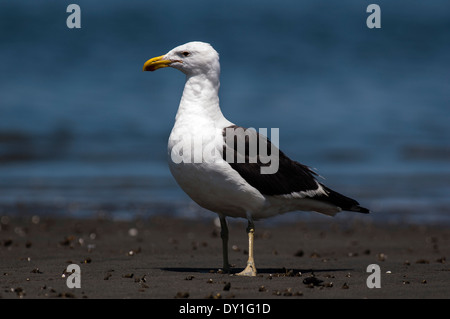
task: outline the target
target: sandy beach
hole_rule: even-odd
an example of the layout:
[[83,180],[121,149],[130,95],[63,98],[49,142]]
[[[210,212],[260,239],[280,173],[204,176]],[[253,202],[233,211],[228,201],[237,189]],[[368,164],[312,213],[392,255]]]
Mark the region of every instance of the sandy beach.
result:
[[[356,298],[450,298],[450,267],[447,259],[450,254],[450,231],[445,228],[426,226],[381,225],[357,222],[346,225],[341,222],[280,224],[273,226],[257,225],[255,255],[259,276],[252,278],[223,273],[220,269],[222,261],[220,235],[213,218],[200,221],[158,217],[132,221],[114,221],[107,219],[81,219],[25,217],[17,218],[3,216],[1,220],[0,241],[0,298],[98,298],[231,299]],[[244,221],[232,220],[230,224],[230,261],[235,265],[236,273],[246,264],[247,240]],[[67,268],[71,263],[80,266],[80,288],[69,288]],[[382,288],[367,288],[367,277],[373,274],[366,271],[370,264],[380,265],[379,282]]]

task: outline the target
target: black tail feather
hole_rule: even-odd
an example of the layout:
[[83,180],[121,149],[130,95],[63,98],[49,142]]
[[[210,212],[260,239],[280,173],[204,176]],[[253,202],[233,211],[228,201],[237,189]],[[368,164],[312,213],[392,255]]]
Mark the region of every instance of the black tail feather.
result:
[[370,210],[364,207],[360,206],[360,204],[355,200],[345,196],[329,188],[322,184],[320,184],[324,189],[327,192],[328,196],[323,195],[319,197],[315,197],[315,199],[335,205],[339,207],[343,210],[348,211],[363,213],[365,214],[370,213]]

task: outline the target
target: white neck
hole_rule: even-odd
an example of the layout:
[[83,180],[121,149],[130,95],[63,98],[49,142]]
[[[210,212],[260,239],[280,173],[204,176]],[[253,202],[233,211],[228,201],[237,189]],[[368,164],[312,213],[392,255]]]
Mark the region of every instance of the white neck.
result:
[[176,121],[182,118],[191,118],[200,117],[205,120],[211,120],[214,124],[225,120],[220,108],[218,94],[220,85],[218,72],[213,74],[209,73],[207,74],[189,75],[187,76],[185,86],[176,117]]

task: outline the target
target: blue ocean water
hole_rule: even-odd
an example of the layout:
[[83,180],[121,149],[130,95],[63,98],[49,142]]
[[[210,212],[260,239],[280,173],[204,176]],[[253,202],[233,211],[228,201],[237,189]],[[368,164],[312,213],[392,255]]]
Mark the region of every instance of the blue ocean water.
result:
[[[232,121],[242,126],[258,128],[279,128],[281,149],[289,156],[316,169],[330,187],[357,199],[375,212],[369,217],[375,220],[426,223],[450,223],[450,4],[447,0],[421,1],[375,1],[381,7],[381,29],[369,29],[366,24],[368,1],[332,0],[284,1],[172,1],[116,0],[100,2],[74,0],[81,7],[81,29],[69,29],[66,24],[68,3],[50,0],[32,1],[0,1],[0,214],[40,213],[86,217],[104,213],[120,218],[161,214],[192,217],[210,216],[191,202],[176,185],[166,165],[166,145],[183,88],[184,76],[176,70],[166,69],[153,73],[142,72],[142,65],[149,58],[163,54],[179,44],[195,40],[210,42],[220,54],[222,70],[220,95],[223,113]],[[309,215],[290,215],[291,219]]]

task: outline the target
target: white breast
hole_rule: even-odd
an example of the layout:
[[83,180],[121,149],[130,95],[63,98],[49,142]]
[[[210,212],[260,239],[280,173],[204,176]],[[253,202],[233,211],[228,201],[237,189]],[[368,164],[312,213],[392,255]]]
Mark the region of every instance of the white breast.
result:
[[202,119],[196,119],[196,121],[188,123],[177,122],[172,130],[168,143],[169,167],[172,174],[179,185],[193,200],[206,209],[232,217],[246,217],[246,212],[253,212],[260,211],[265,204],[266,200],[256,189],[246,183],[244,179],[223,160],[222,155],[223,140],[222,133],[223,127],[218,128],[210,123],[202,123]]

